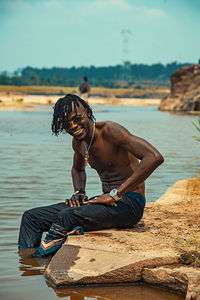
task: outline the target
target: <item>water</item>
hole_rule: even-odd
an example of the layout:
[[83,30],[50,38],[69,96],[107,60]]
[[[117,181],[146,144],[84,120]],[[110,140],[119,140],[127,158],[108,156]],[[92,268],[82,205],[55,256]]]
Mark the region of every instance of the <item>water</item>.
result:
[[[51,135],[50,128],[52,111],[38,111],[34,112],[26,111],[0,111],[0,159],[1,163],[0,170],[0,256],[1,260],[0,285],[0,297],[5,300],[20,299],[39,299],[43,298],[56,299],[63,297],[74,300],[83,299],[131,299],[149,299],[149,293],[152,299],[183,299],[183,297],[170,294],[159,290],[141,286],[81,288],[60,290],[51,288],[42,275],[48,261],[38,261],[34,259],[29,259],[22,254],[18,256],[17,244],[18,232],[22,213],[29,208],[54,203],[70,196],[73,190],[70,172],[72,161],[71,137],[64,133],[58,138]],[[95,106],[94,110],[97,121],[106,120],[112,120],[118,122],[127,128],[134,134],[146,139],[159,149],[165,158],[165,163],[155,171],[147,181],[146,188],[147,201],[154,201],[162,195],[175,181],[196,176],[200,168],[199,154],[200,144],[192,139],[192,135],[199,135],[191,123],[197,117],[184,115],[177,115],[159,112],[156,107],[109,107]],[[102,192],[100,182],[94,170],[87,166],[87,191],[89,196]]]

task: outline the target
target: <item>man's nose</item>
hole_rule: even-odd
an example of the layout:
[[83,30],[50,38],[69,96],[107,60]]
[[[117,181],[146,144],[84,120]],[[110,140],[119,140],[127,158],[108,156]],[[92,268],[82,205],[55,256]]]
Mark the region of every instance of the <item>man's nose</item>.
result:
[[77,123],[76,123],[73,121],[71,121],[70,124],[70,129],[73,129],[77,127],[78,126]]

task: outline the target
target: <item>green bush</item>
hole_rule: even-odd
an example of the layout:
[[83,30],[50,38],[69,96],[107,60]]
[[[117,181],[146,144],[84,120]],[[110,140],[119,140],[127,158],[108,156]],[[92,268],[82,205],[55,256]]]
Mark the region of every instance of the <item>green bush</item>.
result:
[[[198,131],[200,135],[200,117],[197,121],[197,125],[195,122],[192,122],[192,123],[197,130],[198,130]],[[193,136],[194,139],[200,142],[200,137],[196,136]]]

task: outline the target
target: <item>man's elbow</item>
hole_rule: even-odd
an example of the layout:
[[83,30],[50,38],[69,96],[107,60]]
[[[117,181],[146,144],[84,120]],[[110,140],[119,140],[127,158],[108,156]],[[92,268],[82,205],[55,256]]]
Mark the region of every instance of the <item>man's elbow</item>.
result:
[[164,161],[164,157],[158,152],[154,154],[154,156],[155,162],[157,166],[161,165]]

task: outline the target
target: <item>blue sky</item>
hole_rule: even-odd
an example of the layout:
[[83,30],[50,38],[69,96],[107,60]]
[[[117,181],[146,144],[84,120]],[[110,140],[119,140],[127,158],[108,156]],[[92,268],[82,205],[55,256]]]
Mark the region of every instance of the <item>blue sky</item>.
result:
[[[11,71],[28,66],[41,68],[82,66],[104,66],[120,64],[126,57],[133,63],[142,63],[151,64],[160,62],[164,64],[175,61],[196,63],[200,57],[200,0],[195,0],[0,0],[0,71]],[[124,43],[122,31],[128,29],[128,42]]]

